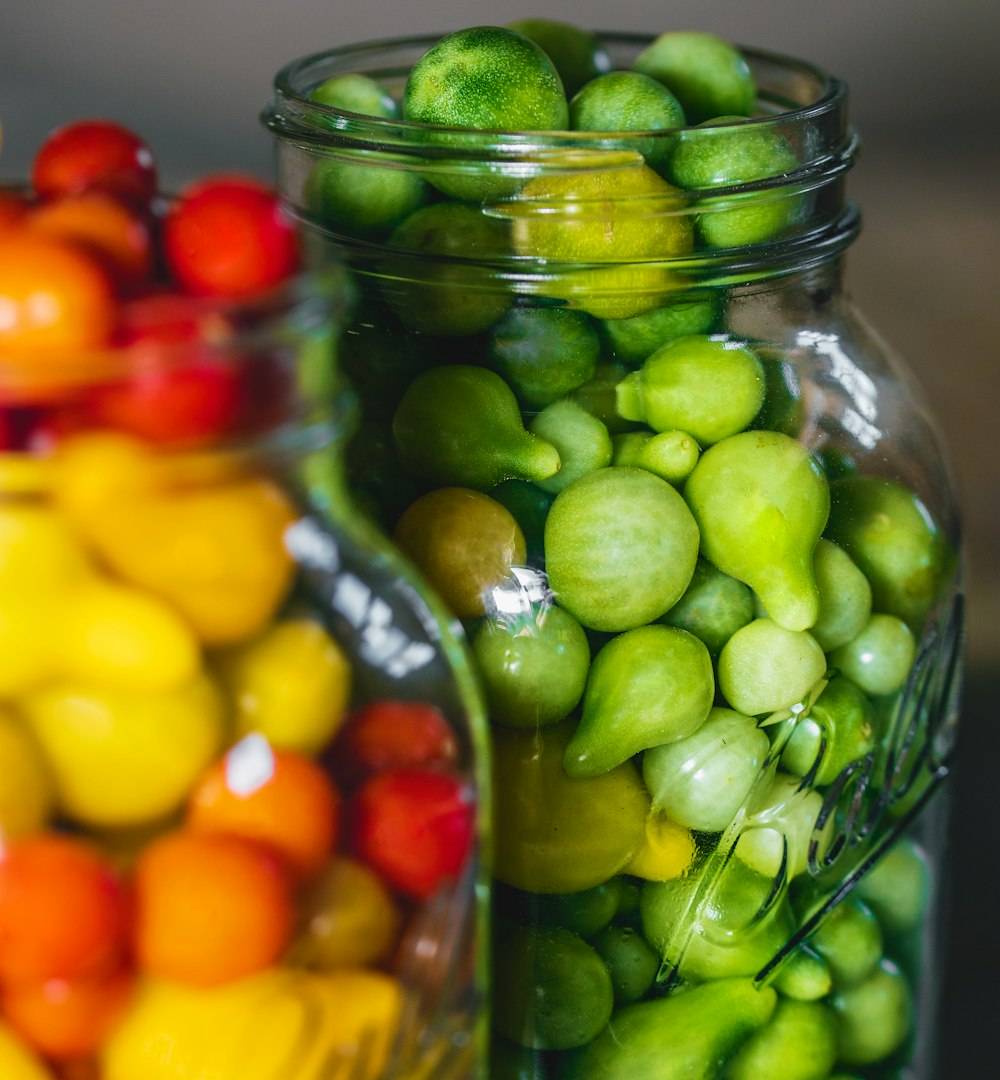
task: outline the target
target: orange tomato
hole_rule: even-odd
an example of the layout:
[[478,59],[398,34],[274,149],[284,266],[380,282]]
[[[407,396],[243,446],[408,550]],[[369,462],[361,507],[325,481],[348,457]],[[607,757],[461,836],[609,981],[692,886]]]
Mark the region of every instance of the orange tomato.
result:
[[135,209],[110,193],[98,190],[90,190],[54,199],[32,210],[27,219],[28,228],[57,237],[62,237],[82,244],[101,257],[117,279],[124,283],[137,284],[149,279],[153,269],[153,246],[151,229],[146,219]]
[[109,341],[116,314],[116,301],[108,276],[95,258],[64,239],[36,234],[24,228],[0,236],[0,352],[17,350],[94,348],[104,346]]
[[147,848],[137,863],[135,877],[136,902],[135,953],[139,966],[150,974],[191,985],[207,987],[232,981],[269,967],[278,959],[290,939],[293,923],[292,895],[288,872],[280,856],[269,847],[238,836],[180,830],[161,837]]
[[250,735],[237,744],[202,777],[191,796],[187,821],[188,827],[199,832],[235,834],[270,845],[281,853],[299,879],[313,877],[325,865],[336,845],[340,834],[341,798],[336,786],[319,765],[301,753],[273,749],[261,735]]
[[53,834],[38,834],[9,846],[0,856],[0,981],[8,986],[57,979],[74,979],[105,973],[118,965],[125,941],[127,926],[127,903],[121,883],[102,857],[83,841]]
[[59,1062],[76,1060],[90,1056],[99,1048],[122,1012],[131,994],[133,979],[128,973],[118,972],[109,977],[83,980],[51,980],[12,987],[3,994],[2,1003],[5,1018],[27,1043],[48,1059]]

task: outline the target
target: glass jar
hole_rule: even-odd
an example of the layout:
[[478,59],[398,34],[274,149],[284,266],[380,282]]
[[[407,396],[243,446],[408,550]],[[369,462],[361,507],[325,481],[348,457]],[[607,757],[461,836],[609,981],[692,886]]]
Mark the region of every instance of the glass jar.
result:
[[[44,364],[0,353],[0,409],[21,444],[0,454],[0,826],[0,1074],[13,1080],[74,1075],[113,1080],[318,1080],[319,1076],[453,1075],[473,1052],[482,986],[479,824],[485,817],[481,705],[468,663],[434,597],[428,598],[386,542],[360,522],[341,483],[338,447],[353,423],[350,399],[333,386],[332,346],[350,297],[343,276],[331,273],[246,302],[183,301],[183,322],[117,349],[46,356]],[[218,437],[166,442],[123,431],[121,405],[146,377],[187,371],[238,390],[241,411]],[[155,317],[157,298],[125,304],[123,323]],[[209,408],[211,397],[194,395],[187,405]]]
[[[956,731],[962,627],[958,517],[940,438],[913,380],[855,309],[843,285],[845,254],[860,225],[844,182],[857,150],[843,82],[799,60],[745,50],[758,94],[755,117],[639,134],[469,131],[366,116],[313,101],[311,91],[331,77],[360,72],[399,99],[410,69],[437,37],[340,48],[292,62],[279,73],[264,121],[276,138],[279,186],[302,221],[317,264],[332,254],[348,268],[363,307],[346,333],[345,370],[357,388],[364,417],[348,451],[348,485],[464,624],[490,711],[495,805],[491,1076],[570,1080],[931,1076],[943,801],[938,797]],[[629,69],[652,39],[614,33],[600,37],[615,69]]]

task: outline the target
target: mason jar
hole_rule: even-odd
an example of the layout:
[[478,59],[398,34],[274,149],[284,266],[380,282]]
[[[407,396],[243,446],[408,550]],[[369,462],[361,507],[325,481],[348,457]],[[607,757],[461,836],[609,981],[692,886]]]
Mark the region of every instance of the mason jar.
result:
[[[387,544],[357,518],[342,481],[338,449],[354,421],[350,399],[333,385],[333,345],[350,299],[344,277],[330,272],[245,301],[185,300],[161,329],[120,347],[28,358],[0,352],[0,410],[20,442],[0,453],[0,1070],[10,1080],[99,1076],[104,1080],[317,1080],[321,1076],[377,1077],[433,1067],[449,1077],[474,1048],[483,986],[480,825],[488,811],[479,694],[449,621]],[[191,373],[185,423],[173,423],[174,439],[144,436],[120,422],[148,379]],[[123,323],[159,327],[156,296],[124,302]],[[196,433],[222,384],[241,405]]]
[[[843,81],[801,60],[743,49],[757,94],[753,115],[645,132],[483,131],[404,121],[392,115],[414,66],[439,39],[432,36],[338,48],[289,63],[262,118],[275,138],[279,187],[301,222],[316,265],[334,257],[347,268],[361,303],[343,338],[343,369],[357,391],[363,416],[347,450],[346,484],[462,625],[489,711],[493,776],[491,1076],[568,1080],[931,1077],[945,806],[940,794],[955,736],[962,636],[961,555],[955,498],[936,425],[909,372],[854,307],[845,285],[845,257],[861,221],[844,185],[858,148]],[[325,103],[319,88],[342,75],[366,75],[391,99],[380,117]],[[606,69],[631,70],[654,39],[607,33],[597,43]]]

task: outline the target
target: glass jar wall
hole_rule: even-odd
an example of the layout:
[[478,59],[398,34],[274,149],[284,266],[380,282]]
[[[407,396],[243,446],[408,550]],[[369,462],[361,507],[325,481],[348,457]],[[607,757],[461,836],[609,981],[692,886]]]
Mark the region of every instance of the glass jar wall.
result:
[[[363,306],[345,336],[344,368],[356,387],[364,416],[347,454],[349,487],[462,621],[489,706],[495,801],[491,1076],[584,1080],[694,1076],[732,1079],[933,1076],[934,918],[943,803],[924,813],[946,773],[955,730],[962,619],[957,512],[934,422],[906,371],[854,309],[843,284],[844,255],[860,224],[844,184],[857,147],[840,81],[799,61],[747,51],[758,100],[754,117],[638,134],[469,131],[359,115],[312,98],[329,78],[360,72],[399,99],[409,72],[437,38],[338,49],[289,64],[263,117],[276,138],[279,185],[302,220],[317,263],[332,253],[347,266]],[[631,69],[651,40],[610,34],[600,41],[614,69]]]
[[[351,407],[331,385],[332,337],[349,299],[342,277],[331,275],[246,302],[184,301],[185,332],[99,352],[78,350],[28,366],[0,352],[0,394],[5,422],[34,434],[0,456],[0,950],[0,1073],[14,1080],[69,1076],[116,1080],[202,1078],[317,1080],[320,1076],[453,1075],[473,1051],[482,975],[477,821],[485,814],[478,692],[446,621],[383,540],[360,525],[341,484],[336,448],[350,425]],[[135,379],[194,370],[240,387],[243,412],[218,438],[142,439],[100,419],[99,403],[130,392]],[[156,297],[136,300],[124,318],[155,316]]]

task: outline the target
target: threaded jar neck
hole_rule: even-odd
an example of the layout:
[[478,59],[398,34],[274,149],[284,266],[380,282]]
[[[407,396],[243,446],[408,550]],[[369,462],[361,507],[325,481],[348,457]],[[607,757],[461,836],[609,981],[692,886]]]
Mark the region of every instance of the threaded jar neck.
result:
[[[330,77],[352,73],[368,75],[399,98],[411,67],[438,38],[431,36],[352,45],[301,58],[285,66],[275,78],[273,99],[261,117],[279,144],[278,163],[282,190],[305,220],[353,249],[392,247],[389,237],[348,235],[316,218],[306,193],[308,172],[320,160],[415,172],[441,190],[463,184],[487,215],[510,222],[515,239],[512,253],[487,260],[501,279],[512,275],[520,288],[545,266],[557,262],[560,274],[597,262],[660,264],[681,285],[727,286],[808,269],[839,254],[857,235],[860,215],[844,194],[844,177],[856,158],[859,142],[847,118],[847,89],[843,81],[803,61],[749,48],[743,50],[758,91],[754,117],[651,132],[495,132],[435,126],[365,116],[310,101],[311,90]],[[652,192],[627,175],[647,168],[646,162],[668,158],[682,142],[710,148],[710,156],[724,156],[749,139],[757,146],[775,146],[784,157],[781,168],[764,177],[737,183],[721,181],[680,186],[668,169],[658,169],[668,183]],[[653,246],[622,258],[612,244],[606,256],[589,250],[584,258],[516,239],[530,236],[540,222],[544,231],[595,220],[693,234],[693,244]],[[608,32],[599,36],[616,69],[629,70],[652,37]]]

